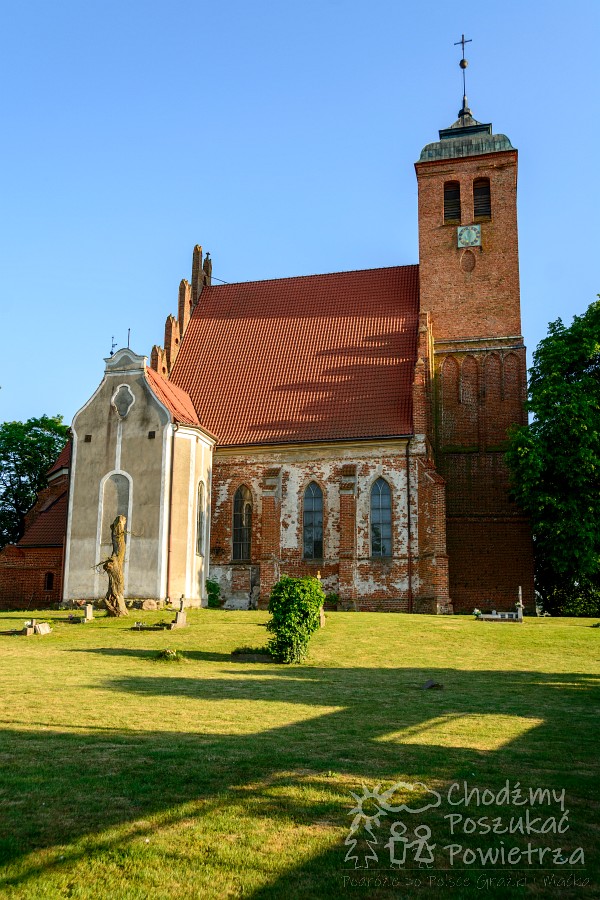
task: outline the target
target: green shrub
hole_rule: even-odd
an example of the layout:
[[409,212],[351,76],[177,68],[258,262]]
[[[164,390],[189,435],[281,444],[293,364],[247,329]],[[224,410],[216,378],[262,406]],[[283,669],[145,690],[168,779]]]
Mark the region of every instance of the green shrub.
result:
[[206,578],[206,587],[208,598],[208,608],[220,608],[221,604],[220,589],[220,585],[214,579]]
[[271,593],[268,607],[271,616],[266,629],[275,636],[269,641],[268,648],[274,659],[284,663],[300,662],[307,654],[310,636],[320,625],[320,609],[326,597],[317,578],[292,578],[284,575],[274,586]]
[[175,650],[169,648],[165,648],[157,653],[156,660],[162,662],[175,662],[179,663],[184,661],[185,658],[181,651]]

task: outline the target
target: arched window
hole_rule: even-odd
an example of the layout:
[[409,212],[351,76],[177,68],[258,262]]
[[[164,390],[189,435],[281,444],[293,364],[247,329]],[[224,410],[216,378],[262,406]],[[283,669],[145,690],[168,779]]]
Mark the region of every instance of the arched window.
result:
[[490,182],[489,178],[480,178],[474,180],[473,187],[473,192],[474,218],[491,218],[491,205]]
[[46,572],[44,578],[44,590],[49,591],[53,590],[54,584],[54,573],[50,572]]
[[[122,473],[114,473],[105,479],[101,491],[102,512],[100,541],[101,545],[100,552],[101,556],[110,556],[112,549],[112,537],[110,527],[117,515],[129,516],[130,494],[131,487],[130,479],[126,474]],[[127,522],[128,531],[131,523]]]
[[461,217],[460,184],[456,181],[444,183],[444,223],[460,223]]
[[203,482],[199,482],[197,493],[197,514],[196,525],[197,529],[196,538],[196,551],[197,555],[202,556],[204,555],[204,537],[205,521],[204,500],[205,494]]
[[244,484],[237,489],[234,498],[233,531],[233,561],[249,561],[251,557],[252,502],[252,497],[248,488]]
[[371,491],[370,515],[371,523],[370,529],[371,537],[371,556],[376,557],[391,557],[391,493],[389,485],[383,478],[379,478],[373,485]]
[[320,487],[312,481],[305,490],[303,508],[303,553],[305,559],[323,559],[323,496]]

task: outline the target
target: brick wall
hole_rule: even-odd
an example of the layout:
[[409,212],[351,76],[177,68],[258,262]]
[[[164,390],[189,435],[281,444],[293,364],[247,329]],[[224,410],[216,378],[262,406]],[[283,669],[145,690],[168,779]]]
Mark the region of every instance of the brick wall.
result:
[[[48,608],[62,599],[62,565],[63,551],[62,547],[21,548],[10,544],[0,552],[0,609],[31,609]],[[51,573],[53,577],[53,586],[49,591],[45,586],[46,573]]]
[[474,609],[514,611],[518,595],[518,587],[522,586],[524,606],[529,613],[535,613],[533,585],[533,551],[530,527],[527,518],[514,516],[510,518],[495,517],[458,517],[449,519],[447,537],[450,566],[450,592],[458,612],[469,613]]
[[436,344],[435,387],[436,407],[434,443],[436,447],[436,465],[446,483],[447,535],[449,562],[450,592],[456,612],[469,612],[489,599],[497,609],[512,609],[517,598],[518,587],[522,585],[524,602],[533,613],[533,546],[526,520],[511,498],[509,473],[504,460],[508,427],[513,423],[522,424],[527,421],[525,409],[526,376],[525,371],[525,349],[506,339],[492,342],[492,347],[469,345],[461,352],[443,342]]
[[418,460],[419,494],[418,536],[419,552],[419,591],[415,604],[415,611],[427,613],[452,613],[448,579],[448,560],[446,544],[446,486],[444,480],[436,470],[431,461]]

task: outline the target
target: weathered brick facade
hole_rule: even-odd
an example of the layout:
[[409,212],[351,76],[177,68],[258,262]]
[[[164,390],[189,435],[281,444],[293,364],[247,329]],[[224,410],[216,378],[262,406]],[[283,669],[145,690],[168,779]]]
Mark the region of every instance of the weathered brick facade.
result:
[[[424,441],[401,441],[330,444],[308,447],[273,447],[239,451],[215,451],[213,473],[211,548],[211,576],[220,583],[224,597],[244,605],[253,597],[263,606],[268,600],[270,589],[281,574],[299,576],[320,574],[325,592],[338,595],[341,605],[359,609],[438,612],[438,604],[448,604],[447,567],[445,544],[444,484],[427,459]],[[372,484],[381,476],[390,485],[392,498],[392,536],[390,557],[376,559],[371,554],[370,497]],[[306,488],[314,481],[323,493],[323,558],[311,560],[303,556],[303,501]],[[234,494],[244,484],[252,495],[252,533],[250,561],[232,561]],[[410,490],[407,490],[407,459],[410,472]]]

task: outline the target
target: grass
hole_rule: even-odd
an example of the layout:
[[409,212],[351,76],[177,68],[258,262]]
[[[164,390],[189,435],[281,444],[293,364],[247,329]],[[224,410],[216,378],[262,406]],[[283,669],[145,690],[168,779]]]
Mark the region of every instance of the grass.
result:
[[[231,656],[233,649],[265,644],[264,612],[188,611],[188,628],[170,632],[130,631],[134,617],[150,624],[165,613],[138,613],[128,621],[98,617],[90,624],[73,626],[63,612],[37,614],[55,625],[52,634],[42,637],[0,636],[0,772],[0,896],[4,898],[220,898],[437,897],[598,896],[598,755],[599,631],[590,627],[597,620],[529,619],[523,624],[485,624],[469,618],[335,613],[312,639],[308,664],[288,667]],[[511,787],[564,790],[569,829],[563,835],[464,835],[461,822],[452,837],[446,815],[524,817],[525,806],[450,806],[446,797],[453,782],[498,794],[508,780]],[[398,787],[389,803],[421,805],[437,790],[443,803],[416,816],[392,811],[368,832],[364,818],[358,821],[356,853],[361,864],[374,849],[380,862],[354,869],[354,860],[345,861],[353,797],[381,783],[383,790],[399,781],[423,784],[414,790]],[[454,843],[470,850],[528,845],[583,849],[586,863],[575,868],[545,860],[544,866],[464,864],[461,851],[451,867],[445,846]],[[426,823],[435,844],[435,869],[419,868],[417,863],[392,872],[386,842],[397,819],[411,828]],[[19,627],[33,614],[0,613],[0,632]],[[168,647],[181,653],[182,665],[157,665],[158,652]],[[562,814],[555,801],[534,814],[559,819]],[[428,678],[444,684],[444,690],[421,690]],[[368,814],[376,811],[373,798],[362,807]]]

